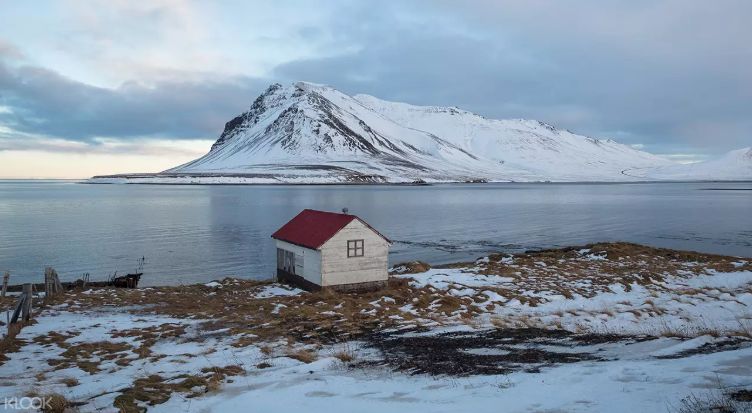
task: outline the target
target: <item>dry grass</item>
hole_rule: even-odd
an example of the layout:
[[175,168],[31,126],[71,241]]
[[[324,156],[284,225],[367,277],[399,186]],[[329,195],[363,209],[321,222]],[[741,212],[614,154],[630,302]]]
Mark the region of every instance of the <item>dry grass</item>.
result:
[[[33,339],[43,346],[56,346],[65,350],[60,358],[50,361],[57,368],[76,366],[90,372],[99,371],[99,364],[107,361],[126,366],[134,357],[156,359],[150,348],[159,341],[185,339],[198,340],[216,330],[228,329],[221,334],[234,337],[233,346],[259,345],[262,354],[269,358],[282,354],[305,363],[316,361],[317,353],[312,348],[338,344],[389,328],[463,322],[474,327],[480,314],[492,313],[513,299],[533,308],[546,300],[540,296],[555,294],[570,298],[576,296],[591,297],[618,283],[627,291],[635,284],[646,286],[657,294],[663,288],[660,284],[668,275],[686,277],[712,270],[723,271],[752,270],[752,265],[734,266],[737,258],[651,248],[627,243],[586,245],[591,251],[583,255],[577,247],[512,255],[491,255],[488,260],[452,265],[457,268],[469,268],[482,275],[509,277],[512,281],[501,286],[484,287],[483,291],[499,295],[491,301],[484,294],[458,297],[444,290],[429,286],[418,288],[407,278],[390,277],[387,288],[380,291],[363,293],[336,293],[328,291],[260,299],[254,295],[270,282],[222,279],[222,287],[212,288],[201,285],[142,289],[96,289],[85,295],[80,291],[54,297],[52,304],[66,303],[72,311],[111,305],[127,307],[132,314],[160,314],[182,319],[213,320],[208,323],[194,324],[189,338],[184,324],[165,324],[143,328],[110,331],[111,337],[128,337],[139,341],[137,347],[121,343],[104,342],[74,345],[66,341],[77,333],[50,333]],[[116,406],[126,411],[137,411],[143,405],[160,404],[174,392],[192,395],[217,389],[227,376],[241,374],[238,370],[229,372],[212,368],[193,376],[182,376],[166,379],[159,376],[140,378],[116,400]],[[490,322],[498,328],[551,327],[538,318],[521,315],[503,318],[491,316]],[[632,312],[637,318],[664,312],[649,298],[643,308],[618,310]],[[667,325],[662,334],[680,337],[698,333]],[[0,345],[0,365],[5,354],[21,345],[5,339]],[[347,364],[355,359],[354,351],[344,349],[333,354]],[[431,268],[420,263],[408,263],[405,271],[420,272]],[[752,325],[747,321],[740,321],[740,333],[749,336]],[[255,367],[259,369],[272,367],[271,360],[263,360]],[[561,318],[568,314],[583,315],[573,310],[554,313]],[[614,309],[603,309],[599,315],[614,315]],[[555,321],[553,327],[562,328],[561,321]],[[712,327],[703,331],[712,335]],[[458,284],[449,288],[466,288]],[[631,306],[627,301],[618,305]]]
[[344,363],[348,363],[352,362],[355,358],[355,350],[351,347],[349,343],[345,342],[340,350],[334,353],[333,356],[338,359]]
[[116,342],[102,341],[100,342],[92,342],[78,343],[74,345],[67,345],[66,349],[61,355],[62,358],[48,359],[47,362],[57,370],[73,367],[77,367],[91,374],[97,373],[100,369],[100,365],[106,361],[121,361],[126,359],[133,348],[129,344]]
[[267,356],[271,356],[273,353],[273,349],[272,347],[268,345],[265,345],[260,347],[260,352],[265,355]]
[[706,335],[717,338],[728,335],[735,335],[734,333],[714,325],[707,324],[702,318],[689,320],[683,324],[670,324],[664,320],[661,321],[658,331],[652,332],[653,335],[672,338],[683,338],[681,339],[693,338]]
[[60,383],[64,384],[68,387],[74,387],[80,384],[78,380],[79,379],[77,379],[73,377],[67,377],[60,380]]
[[[503,300],[488,304],[485,296],[459,297],[432,287],[417,288],[410,285],[410,279],[393,277],[385,290],[368,293],[336,293],[327,291],[267,299],[252,298],[255,292],[269,284],[265,282],[225,279],[220,289],[201,286],[162,287],[145,290],[109,290],[102,294],[69,293],[60,302],[78,303],[82,308],[99,306],[103,303],[147,306],[133,312],[154,312],[180,318],[214,319],[211,329],[228,328],[237,339],[233,345],[240,347],[260,343],[269,343],[289,337],[294,342],[306,344],[336,343],[376,330],[432,320],[441,323],[456,321],[467,323],[477,315],[494,310],[495,304],[504,305]],[[481,274],[498,275],[511,278],[510,287],[484,287],[507,300],[517,300],[528,306],[537,306],[543,300],[534,293],[589,297],[608,290],[617,282],[627,290],[635,283],[659,289],[658,283],[668,275],[701,273],[709,269],[731,270],[737,258],[652,248],[627,243],[589,244],[590,253],[583,255],[577,247],[513,255],[510,262],[507,255],[493,255],[486,261],[453,265],[473,268]],[[117,336],[137,337],[142,343],[138,356],[149,356],[148,348],[156,340],[181,337],[185,332],[181,326],[165,325],[152,330],[142,329],[118,332]],[[394,301],[371,304],[385,296]],[[399,309],[406,305],[413,309],[413,314]],[[417,271],[425,268],[413,264],[406,266]],[[648,309],[657,314],[664,310],[653,306]],[[591,260],[587,258],[590,254],[607,259]]]
[[242,375],[246,372],[241,366],[235,365],[230,365],[223,367],[212,367],[201,369],[202,373],[209,375],[207,379],[207,386],[206,384],[207,391],[215,391],[219,389],[221,385],[225,380],[227,376],[237,376]]
[[233,347],[241,348],[244,347],[257,343],[258,341],[257,337],[253,335],[244,335],[241,333],[239,333],[237,338],[232,344]]
[[63,413],[70,404],[68,400],[63,396],[59,394],[53,393],[53,394],[42,396],[45,401],[42,411],[46,413]]
[[[166,382],[166,379],[159,375],[151,375],[147,377],[136,379],[131,387],[123,391],[120,395],[115,398],[114,407],[118,408],[122,412],[140,412],[144,409],[141,409],[138,402],[152,406],[164,403],[171,397],[172,393],[177,392],[185,393],[192,397],[205,392],[207,381],[204,377],[184,375],[178,377],[179,381],[172,383]],[[197,392],[196,388],[202,389]]]
[[136,379],[131,387],[127,388],[115,399],[114,406],[122,412],[141,412],[145,410],[140,405],[154,406],[166,402],[175,393],[185,394],[188,398],[195,397],[210,391],[216,391],[228,376],[235,376],[244,374],[245,370],[236,364],[222,367],[213,367],[202,369],[201,375],[189,375],[185,374],[170,378],[165,378],[159,375],[152,375]]
[[303,349],[293,350],[285,354],[288,357],[300,361],[304,363],[310,363],[316,360],[318,357],[316,353],[309,350]]
[[752,413],[752,403],[736,396],[739,392],[735,393],[731,393],[720,390],[703,394],[691,394],[680,401],[679,405],[670,410],[671,412],[682,413]]
[[353,361],[354,360],[354,356],[351,352],[341,351],[334,354],[334,357],[345,363],[348,363]]
[[752,339],[752,320],[746,319],[737,318],[738,328],[731,333],[734,335],[744,337]]
[[0,367],[8,360],[7,354],[12,353],[17,351],[26,344],[25,340],[17,338],[17,336],[24,324],[19,323],[12,325],[8,328],[7,334],[4,338],[0,339]]
[[431,267],[429,264],[421,261],[412,261],[408,262],[402,263],[393,266],[391,274],[409,274],[420,273],[428,271]]
[[151,355],[151,348],[157,341],[167,339],[174,339],[185,335],[185,326],[180,324],[172,324],[166,323],[156,326],[151,326],[143,328],[137,328],[125,330],[115,330],[111,331],[111,337],[131,337],[135,338],[141,342],[140,346],[133,351],[142,359]]
[[55,331],[51,331],[46,334],[38,336],[32,339],[32,341],[42,346],[47,347],[52,345],[56,345],[62,348],[67,348],[68,346],[66,342],[68,339],[76,336],[80,333],[76,332],[59,333]]
[[[576,294],[585,297],[591,297],[599,293],[608,292],[610,286],[617,283],[622,285],[626,291],[630,291],[633,284],[656,288],[669,275],[688,277],[704,273],[709,269],[721,272],[752,270],[752,262],[739,267],[734,265],[740,259],[732,257],[651,247],[628,243],[617,242],[592,244],[579,247],[527,252],[510,256],[506,254],[492,254],[487,260],[470,263],[459,263],[448,266],[454,268],[477,268],[480,274],[498,275],[514,279],[514,284],[524,290],[536,292],[551,292],[570,298]],[[583,285],[582,280],[587,280],[589,284]],[[585,249],[590,250],[586,253],[579,252]]]
[[[576,248],[533,252],[524,254],[491,256],[488,260],[452,265],[490,276],[510,277],[512,283],[482,288],[499,296],[490,301],[486,295],[456,296],[444,290],[432,287],[417,288],[409,278],[392,277],[384,290],[366,293],[336,293],[328,291],[262,299],[253,296],[269,283],[226,279],[218,289],[200,285],[129,290],[98,289],[88,294],[74,292],[54,298],[53,304],[69,303],[68,309],[96,308],[106,304],[127,306],[134,315],[153,313],[187,319],[212,319],[209,323],[194,324],[188,337],[183,323],[110,331],[111,337],[128,337],[138,341],[135,347],[129,344],[102,342],[85,345],[67,343],[77,332],[51,333],[32,339],[37,344],[64,349],[62,356],[50,362],[57,368],[76,366],[91,373],[98,371],[104,361],[126,366],[134,357],[156,359],[150,347],[163,340],[199,340],[216,330],[229,329],[221,335],[232,335],[236,347],[258,345],[265,358],[256,364],[255,369],[271,368],[274,356],[284,355],[309,364],[318,358],[317,350],[328,344],[338,350],[330,354],[345,363],[356,361],[356,353],[350,348],[337,348],[343,342],[389,328],[462,322],[475,327],[480,319],[477,315],[491,313],[513,299],[533,308],[547,299],[534,296],[557,294],[569,299],[576,296],[591,297],[620,283],[627,292],[636,284],[645,286],[657,297],[664,287],[659,284],[669,276],[689,277],[709,270],[726,271],[752,270],[752,265],[734,266],[736,258],[652,248],[623,243],[589,245],[590,252],[583,254]],[[207,368],[196,374],[171,377],[151,376],[139,378],[115,400],[115,406],[125,412],[143,411],[144,407],[165,403],[175,392],[189,398],[217,390],[233,376],[245,374],[240,365]],[[615,316],[615,311],[632,313],[636,318],[662,314],[666,311],[649,298],[641,308],[632,308],[640,303],[619,302],[616,308],[605,308],[590,314],[572,310],[555,312],[556,320],[543,322],[540,318],[523,315],[489,318],[496,328],[562,328],[568,314],[591,317]],[[728,334],[751,336],[752,323],[740,319],[738,332],[729,332],[694,323],[693,327],[667,325],[658,330],[659,335],[685,338],[705,334],[713,335]],[[681,291],[686,300],[714,299],[727,291]],[[405,273],[424,272],[430,266],[410,262]],[[6,350],[21,346],[10,341],[0,344],[0,366]],[[61,379],[70,388],[79,385],[77,379]],[[448,287],[462,290],[465,286],[457,284]],[[585,327],[568,325],[569,329],[581,330]],[[413,313],[402,311],[407,306]],[[591,255],[605,259],[587,258]]]

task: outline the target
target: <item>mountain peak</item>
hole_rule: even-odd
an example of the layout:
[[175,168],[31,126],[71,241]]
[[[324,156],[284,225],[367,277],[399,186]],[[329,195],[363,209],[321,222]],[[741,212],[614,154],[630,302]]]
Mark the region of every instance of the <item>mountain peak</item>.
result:
[[[276,182],[409,182],[418,180],[443,182],[452,181],[614,181],[638,179],[658,168],[673,168],[674,162],[611,140],[585,137],[540,121],[527,119],[498,120],[485,118],[454,106],[421,106],[384,100],[365,94],[349,96],[330,86],[308,82],[294,82],[286,85],[274,83],[258,96],[247,111],[230,120],[208,154],[196,160],[167,171],[171,173],[229,174]],[[735,153],[752,159],[752,149],[748,148]]]
[[293,86],[299,89],[306,91],[316,90],[329,89],[333,89],[332,87],[322,84],[304,81],[299,81],[294,83],[293,82]]

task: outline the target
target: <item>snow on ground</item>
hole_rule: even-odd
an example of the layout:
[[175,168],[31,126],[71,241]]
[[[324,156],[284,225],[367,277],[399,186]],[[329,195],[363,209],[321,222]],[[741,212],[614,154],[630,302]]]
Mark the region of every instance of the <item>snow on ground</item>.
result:
[[262,287],[259,291],[255,293],[256,297],[261,298],[265,298],[281,296],[290,296],[299,294],[303,292],[303,290],[296,288],[290,287],[286,285],[276,284],[278,285],[271,285]]
[[712,273],[691,278],[670,277],[661,287],[660,291],[635,283],[630,285],[628,292],[621,283],[609,286],[611,291],[597,294],[591,297],[576,295],[569,299],[557,294],[538,294],[522,290],[521,295],[540,297],[543,301],[535,306],[523,305],[516,299],[507,299],[485,288],[489,286],[515,288],[514,280],[507,277],[491,276],[479,276],[465,269],[432,269],[424,273],[407,275],[417,287],[431,286],[458,297],[471,295],[488,297],[485,304],[496,306],[492,316],[512,325],[517,321],[524,325],[556,325],[572,331],[592,331],[625,334],[656,334],[671,333],[679,335],[690,335],[707,330],[732,331],[752,331],[752,272]]
[[681,397],[691,392],[702,393],[716,388],[719,380],[729,385],[738,384],[748,385],[752,369],[748,366],[752,357],[752,348],[743,350],[669,361],[644,358],[610,362],[591,362],[555,367],[537,374],[515,373],[504,376],[479,376],[456,378],[410,376],[379,370],[353,372],[345,369],[336,358],[323,359],[311,364],[279,367],[243,377],[225,387],[224,392],[191,400],[175,398],[153,410],[158,412],[193,411],[230,412],[251,409],[258,411],[290,411],[299,409],[311,412],[328,412],[335,406],[337,411],[375,412],[392,411],[469,412],[541,412],[550,411],[573,412],[644,412],[666,411],[669,406],[678,406]]
[[[385,410],[448,412],[492,412],[503,406],[505,412],[541,411],[612,412],[665,411],[668,406],[678,406],[681,398],[691,393],[699,394],[717,389],[720,382],[727,387],[752,385],[752,347],[675,359],[655,359],[655,355],[669,355],[713,340],[705,336],[684,343],[676,339],[659,339],[608,349],[613,361],[591,361],[546,368],[539,373],[516,372],[497,376],[439,377],[398,373],[385,368],[351,369],[335,357],[325,357],[308,364],[285,357],[270,358],[254,346],[235,349],[219,338],[197,343],[164,343],[152,349],[155,354],[165,356],[157,362],[136,359],[128,366],[112,372],[107,365],[100,373],[88,374],[76,368],[57,370],[38,364],[40,355],[48,351],[38,344],[29,344],[2,367],[0,394],[7,396],[26,394],[31,388],[60,393],[70,400],[84,400],[87,404],[79,407],[80,411],[114,411],[112,404],[119,390],[129,387],[133,378],[155,374],[166,376],[195,373],[203,368],[233,364],[241,365],[248,374],[235,377],[218,391],[203,392],[196,397],[174,395],[165,403],[149,407],[149,411],[160,412],[192,411],[197,412],[270,411],[289,411],[303,409],[310,412],[328,412],[335,406],[342,411],[379,412]],[[185,322],[161,317],[146,318],[138,321],[122,314],[101,312],[84,315],[61,312],[41,318],[38,324],[24,330],[23,337],[30,338],[53,329],[82,332],[73,342],[108,340],[105,326],[131,327]],[[76,378],[79,384],[68,388],[62,381],[67,378]],[[254,367],[266,359],[271,367],[260,369]],[[45,378],[40,381],[37,375],[41,372]]]
[[[677,411],[683,398],[752,388],[752,275],[749,260],[724,257],[666,254],[622,256],[623,245],[552,254],[491,256],[469,264],[399,275],[408,283],[369,295],[332,295],[305,292],[282,285],[226,279],[192,287],[123,290],[93,289],[80,292],[44,309],[18,336],[19,347],[0,357],[0,397],[57,393],[77,404],[78,411],[117,411],[116,406],[141,406],[157,412],[307,411],[312,412],[346,411],[517,412],[594,412]],[[336,327],[357,320],[381,322],[371,333],[346,336]],[[318,325],[327,340],[310,339]]]

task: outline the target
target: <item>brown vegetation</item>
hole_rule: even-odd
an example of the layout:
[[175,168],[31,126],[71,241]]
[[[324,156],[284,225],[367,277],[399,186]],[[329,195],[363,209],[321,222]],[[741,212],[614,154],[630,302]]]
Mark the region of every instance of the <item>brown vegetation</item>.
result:
[[[536,293],[554,293],[570,298],[575,294],[590,298],[598,293],[607,292],[612,284],[621,284],[625,291],[630,291],[633,284],[658,288],[667,276],[689,277],[705,273],[709,270],[723,272],[752,270],[752,263],[749,259],[744,265],[734,265],[741,259],[734,257],[650,247],[632,243],[617,242],[591,244],[583,246],[527,252],[519,254],[491,254],[488,259],[470,263],[458,263],[444,266],[450,268],[472,268],[481,275],[509,277],[517,289]],[[503,288],[488,288],[500,295],[511,298],[516,292]]]
[[43,396],[45,402],[42,411],[46,413],[63,413],[70,404],[68,400],[63,396],[59,394],[51,394]]
[[79,343],[72,345],[64,344],[65,351],[61,355],[62,358],[48,359],[47,362],[57,370],[68,368],[75,366],[91,374],[98,372],[100,364],[106,361],[121,361],[129,356],[128,350],[132,350],[132,346],[122,343],[104,341],[102,342],[91,342]]
[[73,377],[67,377],[60,380],[61,383],[66,385],[68,387],[74,387],[78,385],[79,385],[79,380]]
[[[337,293],[326,291],[266,299],[253,296],[269,282],[223,279],[221,287],[191,286],[101,290],[98,294],[70,293],[56,298],[57,303],[67,302],[71,308],[99,307],[104,303],[135,306],[132,312],[164,314],[179,318],[197,318],[214,320],[198,327],[207,333],[223,328],[229,328],[229,333],[237,337],[234,346],[263,345],[284,338],[303,344],[332,344],[390,327],[435,322],[441,323],[451,320],[468,322],[477,315],[494,311],[495,306],[514,300],[529,306],[537,306],[545,294],[559,294],[565,297],[576,295],[591,297],[618,282],[626,291],[635,283],[658,290],[666,276],[689,276],[711,270],[723,271],[752,269],[752,264],[735,265],[739,258],[647,247],[626,243],[607,243],[511,255],[497,254],[473,263],[455,264],[450,267],[467,268],[482,275],[507,277],[512,281],[504,285],[483,287],[484,292],[498,294],[504,301],[489,301],[486,295],[456,296],[430,286],[419,288],[411,285],[409,278],[391,278],[385,290],[366,293]],[[181,338],[185,333],[184,325],[166,324],[160,326],[111,332],[113,337],[136,337],[142,345],[134,351],[141,357],[149,356],[149,347],[158,340]],[[404,264],[405,268],[417,271],[430,268],[420,262]],[[648,303],[643,311],[659,314],[663,310]],[[44,339],[53,342],[64,338],[51,336]],[[455,284],[454,288],[463,289],[463,285]]]
[[313,351],[302,349],[291,351],[286,354],[287,357],[306,363],[311,363],[317,359],[317,355]]
[[403,275],[404,274],[410,274],[419,273],[427,271],[431,268],[430,264],[420,261],[412,261],[408,262],[402,263],[393,266],[391,273]]
[[184,374],[169,379],[158,375],[152,375],[136,379],[131,387],[124,389],[120,395],[115,398],[114,406],[122,412],[142,412],[141,404],[152,406],[164,403],[169,400],[173,393],[181,393],[190,398],[218,389],[227,376],[241,375],[245,372],[242,367],[235,365],[207,368],[202,370],[200,375],[190,375]]
[[[711,270],[724,271],[752,270],[752,263],[738,264],[738,258],[652,248],[628,243],[611,243],[511,255],[496,254],[475,262],[450,265],[492,278],[508,277],[509,283],[485,286],[468,295],[454,295],[448,289],[468,289],[456,280],[445,289],[419,285],[407,277],[392,277],[385,290],[363,293],[336,293],[328,291],[258,299],[257,293],[271,282],[225,279],[219,287],[189,286],[130,289],[97,288],[87,292],[75,291],[53,297],[49,305],[66,303],[68,312],[95,309],[104,305],[119,306],[135,315],[158,314],[183,319],[212,320],[193,324],[188,334],[185,324],[171,323],[141,328],[111,329],[110,336],[114,339],[127,337],[137,341],[136,346],[120,342],[68,343],[76,332],[53,332],[33,338],[34,342],[44,346],[55,346],[65,351],[48,363],[58,369],[76,366],[90,373],[99,371],[101,363],[110,362],[123,367],[136,358],[156,358],[151,349],[158,341],[199,340],[217,334],[233,337],[235,347],[258,346],[267,360],[259,360],[256,369],[272,368],[271,357],[282,354],[309,364],[317,359],[316,351],[325,345],[337,346],[349,340],[373,337],[390,328],[409,328],[455,322],[471,325],[483,314],[494,314],[497,308],[516,300],[523,305],[538,306],[548,293],[570,298],[576,295],[591,297],[619,283],[627,291],[636,283],[657,291],[664,288],[660,283],[668,276],[688,277]],[[139,378],[116,399],[115,406],[124,411],[140,411],[143,405],[161,404],[176,392],[192,396],[217,389],[226,377],[243,374],[239,366],[206,369],[199,374],[165,378],[157,375]],[[513,318],[492,317],[491,322],[501,330],[521,329],[518,334],[543,324],[540,319],[523,315]],[[618,311],[632,311],[638,317],[665,311],[648,299],[641,307],[615,308],[600,310],[605,316]],[[450,350],[442,354],[464,360],[460,346],[471,338],[447,335]],[[5,354],[16,350],[25,343],[17,338],[0,341],[0,365]],[[544,364],[550,361],[551,355],[516,352],[514,356]],[[404,368],[428,371],[432,360],[416,361],[405,360]],[[345,363],[358,364],[352,351],[345,349],[332,354]],[[431,268],[427,264],[415,262],[403,265],[405,273],[423,272]],[[420,339],[392,343],[426,352]],[[487,359],[518,362],[509,355],[496,355]],[[664,334],[680,336],[685,333],[667,328]],[[548,327],[555,326],[561,331],[561,322],[550,322]],[[688,299],[705,291],[687,292]]]

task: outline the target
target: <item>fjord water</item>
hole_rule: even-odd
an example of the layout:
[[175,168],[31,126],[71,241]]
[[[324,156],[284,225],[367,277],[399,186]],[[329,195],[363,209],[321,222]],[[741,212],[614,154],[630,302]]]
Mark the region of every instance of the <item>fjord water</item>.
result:
[[394,241],[390,263],[419,259],[436,264],[473,259],[489,252],[576,245],[599,241],[623,240],[665,247],[752,257],[752,183],[562,184],[472,184],[417,186],[290,186],[92,185],[66,181],[0,181],[0,271],[11,270],[12,283],[41,282],[45,265],[54,267],[64,280],[74,280],[87,271],[93,280],[102,280],[115,271],[121,274],[135,269],[138,257],[147,257],[143,285],[162,285],[204,282],[229,276],[257,279],[272,277],[276,254],[269,234],[304,208],[338,211],[343,207],[360,216]]

